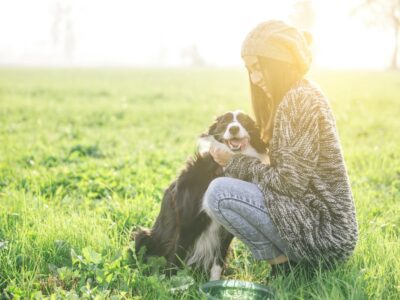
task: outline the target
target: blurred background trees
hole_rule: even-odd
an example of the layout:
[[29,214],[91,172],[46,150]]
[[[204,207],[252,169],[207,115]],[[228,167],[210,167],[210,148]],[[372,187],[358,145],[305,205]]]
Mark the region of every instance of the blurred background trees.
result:
[[373,26],[380,26],[392,32],[393,42],[393,52],[391,61],[390,65],[390,69],[394,70],[398,69],[399,36],[400,26],[400,0],[363,0],[363,2],[354,9],[353,13],[361,16],[368,25]]
[[73,58],[74,50],[76,43],[76,39],[74,29],[72,10],[73,10],[72,2],[64,0],[57,0],[54,4],[52,11],[51,37],[52,43],[56,50],[68,61],[69,61]]

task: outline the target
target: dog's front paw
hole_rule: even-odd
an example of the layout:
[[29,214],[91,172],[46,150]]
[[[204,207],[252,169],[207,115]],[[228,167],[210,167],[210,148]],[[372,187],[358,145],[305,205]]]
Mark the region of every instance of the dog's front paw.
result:
[[210,272],[210,281],[220,280],[222,273],[223,268],[220,266],[216,264],[213,264],[213,265]]
[[204,157],[205,156],[210,155],[210,149],[211,143],[215,140],[213,136],[207,135],[203,135],[205,136],[201,136],[198,140],[198,151],[200,155],[200,156]]

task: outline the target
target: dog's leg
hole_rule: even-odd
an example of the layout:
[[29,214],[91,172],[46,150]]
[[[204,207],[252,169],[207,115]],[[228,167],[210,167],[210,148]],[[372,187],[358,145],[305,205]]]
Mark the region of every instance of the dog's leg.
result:
[[210,281],[220,280],[223,268],[219,263],[217,258],[215,258],[210,273]]
[[210,272],[210,280],[218,280],[221,278],[222,272],[224,268],[226,265],[225,263],[229,248],[230,245],[233,238],[233,235],[223,228],[221,227],[220,229],[220,233],[219,233],[221,244],[219,248],[217,249],[219,250],[216,257],[215,257],[213,265]]

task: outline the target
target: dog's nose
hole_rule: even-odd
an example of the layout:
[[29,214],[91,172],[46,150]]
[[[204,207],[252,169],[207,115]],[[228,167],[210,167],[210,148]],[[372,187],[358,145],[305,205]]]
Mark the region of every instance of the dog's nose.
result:
[[239,132],[239,127],[237,126],[232,126],[229,128],[229,132],[232,134],[235,134]]

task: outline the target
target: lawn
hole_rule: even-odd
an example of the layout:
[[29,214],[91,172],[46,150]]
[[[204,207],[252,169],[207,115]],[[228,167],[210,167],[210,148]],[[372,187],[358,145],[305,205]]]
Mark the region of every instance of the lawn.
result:
[[[135,244],[129,240],[131,230],[139,226],[151,226],[158,213],[163,191],[179,172],[187,159],[196,150],[196,137],[206,129],[216,116],[228,110],[240,109],[251,112],[247,74],[243,70],[185,69],[178,70],[70,69],[0,69],[0,298],[103,299],[199,299],[198,286],[204,279],[186,269],[170,280],[158,272],[164,263],[160,259],[146,265],[126,254]],[[359,243],[351,259],[334,270],[320,272],[311,279],[293,275],[267,282],[268,264],[255,262],[246,248],[238,240],[233,244],[225,277],[253,281],[270,286],[278,299],[400,299],[400,73],[319,71],[311,74],[329,97],[335,115],[354,194],[360,231]],[[187,291],[173,292],[177,281],[193,278],[196,282]]]

